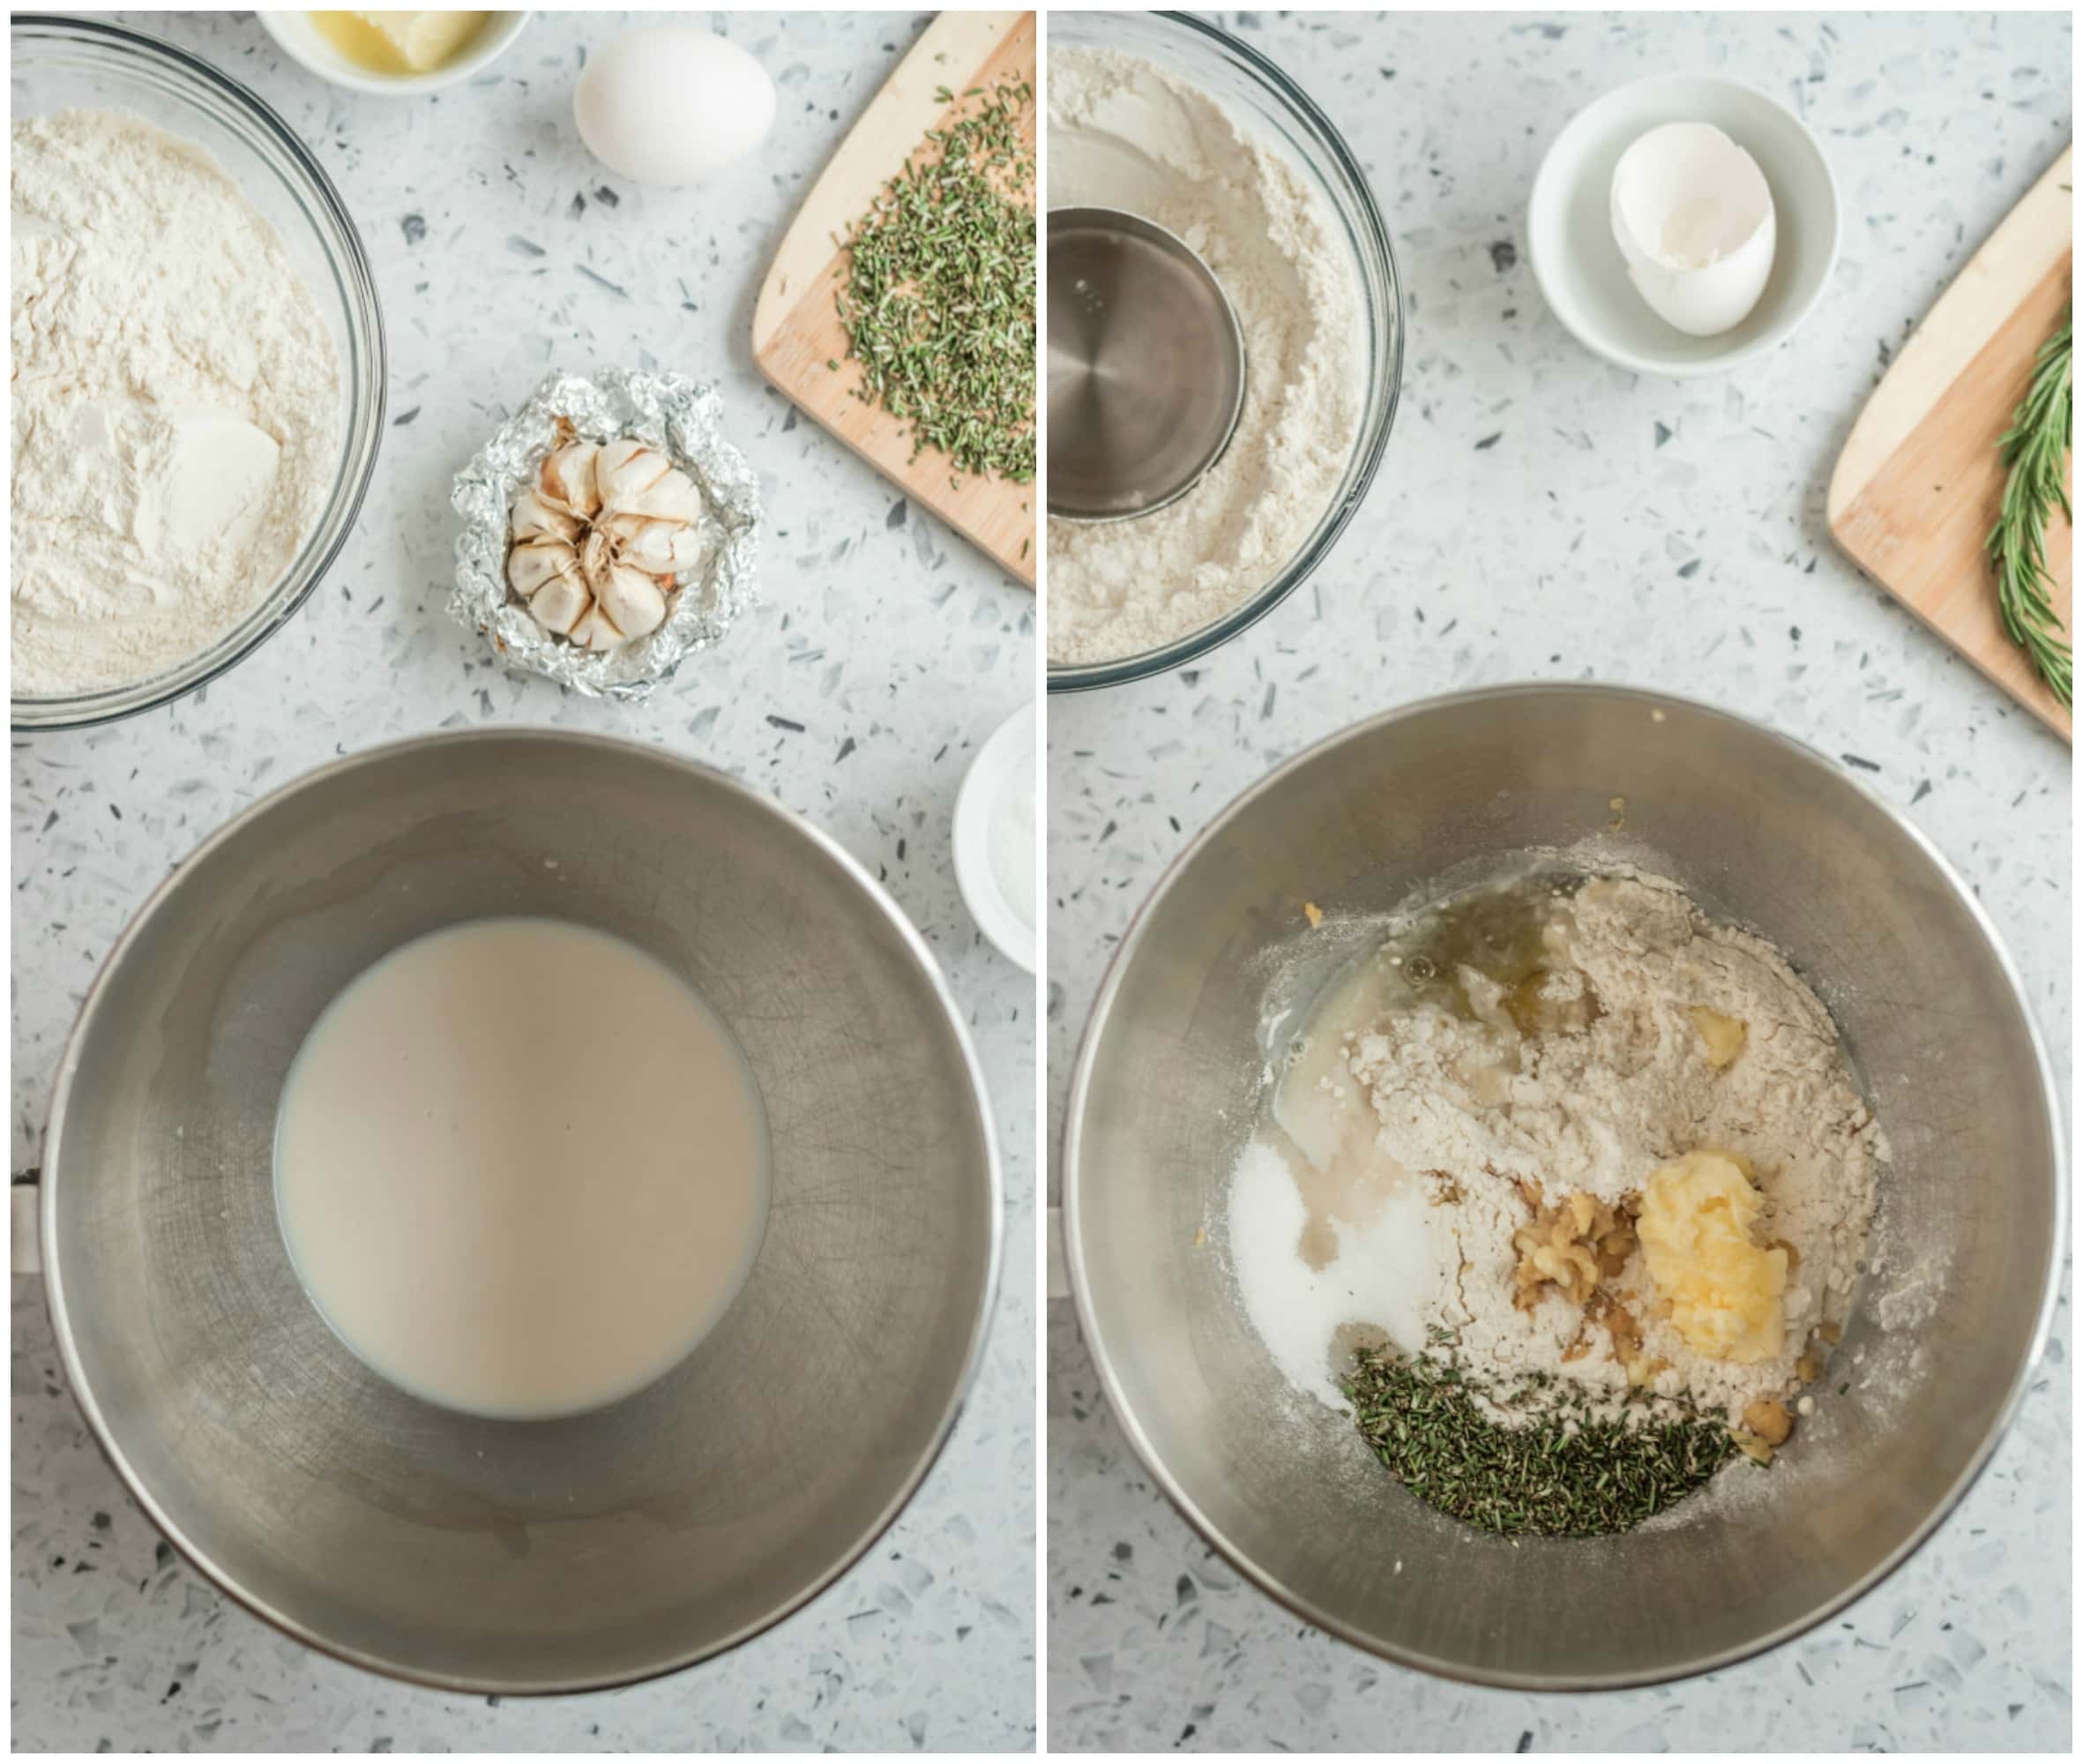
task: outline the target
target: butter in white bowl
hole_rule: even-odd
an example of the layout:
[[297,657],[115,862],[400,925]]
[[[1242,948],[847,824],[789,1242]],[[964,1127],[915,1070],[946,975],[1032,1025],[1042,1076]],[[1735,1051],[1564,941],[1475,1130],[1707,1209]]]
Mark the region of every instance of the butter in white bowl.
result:
[[463,53],[493,15],[488,11],[314,11],[309,15],[323,37],[356,65],[379,74],[416,75],[437,71]]
[[513,44],[531,15],[526,11],[288,11],[257,12],[256,17],[284,53],[307,71],[344,89],[374,95],[410,97],[455,86],[480,73]]

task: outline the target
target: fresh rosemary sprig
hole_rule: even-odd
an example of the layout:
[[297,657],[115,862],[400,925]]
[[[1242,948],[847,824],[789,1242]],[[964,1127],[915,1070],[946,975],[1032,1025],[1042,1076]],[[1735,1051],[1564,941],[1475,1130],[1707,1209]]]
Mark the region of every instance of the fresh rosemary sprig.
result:
[[1998,519],[1987,542],[1995,565],[1999,609],[2006,634],[2025,649],[2034,666],[2063,706],[2072,705],[2072,650],[2049,594],[2054,583],[2045,557],[2045,523],[2053,507],[2072,517],[2065,475],[2072,431],[2072,311],[2036,355],[2027,392],[1998,445],[2008,474]]
[[1537,1372],[1484,1393],[1493,1403],[1532,1412],[1525,1426],[1504,1426],[1484,1412],[1451,1359],[1431,1353],[1405,1358],[1363,1349],[1345,1386],[1360,1431],[1385,1466],[1416,1497],[1470,1526],[1501,1535],[1600,1536],[1629,1530],[1705,1484],[1738,1449],[1728,1426],[1697,1417],[1660,1422],[1598,1419],[1587,1413],[1582,1394]]
[[1029,83],[1008,77],[988,92],[974,87],[962,96],[985,101],[946,129],[929,131],[926,141],[940,152],[930,163],[907,159],[845,242],[849,258],[837,309],[862,375],[860,394],[910,423],[915,457],[927,447],[946,453],[959,471],[1027,482],[1035,475],[1035,218],[1030,199],[1035,163],[1020,134],[1021,120],[1034,99]]

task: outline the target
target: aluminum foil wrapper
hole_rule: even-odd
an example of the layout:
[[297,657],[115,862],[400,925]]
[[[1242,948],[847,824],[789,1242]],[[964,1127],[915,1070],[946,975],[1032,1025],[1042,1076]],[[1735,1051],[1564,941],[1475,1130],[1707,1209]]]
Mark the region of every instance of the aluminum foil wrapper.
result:
[[[539,674],[589,696],[641,701],[674,673],[685,656],[720,643],[737,617],[757,602],[756,557],[762,511],[756,475],[741,452],[722,436],[722,403],[713,387],[677,374],[607,370],[591,377],[554,371],[457,475],[451,499],[465,525],[456,544],[456,583],[448,607],[458,621],[484,634],[510,668]],[[511,505],[559,441],[558,418],[568,421],[578,438],[600,443],[632,436],[664,453],[692,477],[704,494],[710,544],[703,562],[683,577],[660,629],[610,652],[586,651],[542,629],[505,580]]]

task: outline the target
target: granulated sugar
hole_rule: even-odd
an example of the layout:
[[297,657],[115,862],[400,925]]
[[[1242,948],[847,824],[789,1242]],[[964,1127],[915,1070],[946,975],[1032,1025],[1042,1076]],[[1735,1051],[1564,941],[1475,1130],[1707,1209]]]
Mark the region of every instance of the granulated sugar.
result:
[[1228,1247],[1241,1298],[1251,1323],[1290,1386],[1335,1409],[1343,1407],[1335,1345],[1346,1331],[1377,1330],[1406,1349],[1423,1346],[1424,1312],[1435,1285],[1434,1252],[1425,1204],[1414,1189],[1386,1195],[1375,1216],[1364,1227],[1333,1221],[1336,1254],[1321,1267],[1312,1267],[1298,1251],[1310,1218],[1289,1160],[1279,1147],[1259,1138],[1246,1147],[1229,1190]]

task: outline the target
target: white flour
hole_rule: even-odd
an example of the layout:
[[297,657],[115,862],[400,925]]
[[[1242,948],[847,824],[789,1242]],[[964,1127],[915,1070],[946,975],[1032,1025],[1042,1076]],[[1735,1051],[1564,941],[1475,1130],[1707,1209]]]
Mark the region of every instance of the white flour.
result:
[[1203,91],[1146,62],[1106,51],[1058,50],[1049,57],[1049,206],[1095,205],[1133,212],[1176,233],[1201,256],[1228,292],[1245,336],[1247,403],[1228,451],[1198,485],[1178,503],[1140,519],[1100,525],[1051,521],[1048,539],[1049,651],[1053,661],[1081,664],[1141,653],[1181,639],[1226,614],[1273,579],[1298,550],[1329,507],[1349,459],[1363,398],[1365,343],[1360,288],[1333,210],[1300,169]]
[[338,358],[314,297],[291,265],[278,235],[207,153],[125,111],[64,112],[12,125],[11,206],[12,691],[52,696],[131,684],[175,666],[225,634],[266,596],[322,509],[336,456],[340,426]]
[[[1674,886],[1654,878],[1595,880],[1556,910],[1546,940],[1548,970],[1569,990],[1587,987],[1599,1010],[1587,1024],[1522,1033],[1496,985],[1468,968],[1433,983],[1456,993],[1456,1010],[1407,998],[1383,1012],[1384,982],[1349,978],[1318,1014],[1295,1069],[1329,1120],[1340,1107],[1391,1192],[1416,1177],[1437,1202],[1424,1216],[1434,1252],[1407,1256],[1406,1266],[1431,1272],[1415,1302],[1424,1325],[1454,1332],[1459,1358],[1481,1381],[1540,1372],[1574,1379],[1602,1412],[1619,1413],[1630,1386],[1609,1335],[1552,1286],[1530,1311],[1514,1306],[1515,1233],[1530,1219],[1519,1184],[1537,1183],[1551,1202],[1575,1190],[1617,1201],[1661,1163],[1705,1146],[1750,1157],[1766,1202],[1760,1237],[1792,1245],[1797,1261],[1785,1292],[1786,1345],[1775,1357],[1740,1365],[1696,1353],[1655,1311],[1657,1297],[1638,1247],[1606,1287],[1639,1323],[1646,1354],[1669,1363],[1650,1387],[1737,1419],[1751,1400],[1789,1396],[1800,1381],[1795,1368],[1818,1325],[1842,1323],[1858,1276],[1886,1145],[1848,1074],[1828,1013],[1774,949],[1744,932],[1708,922]],[[1285,1369],[1296,1354],[1275,1343],[1331,1269],[1310,1269],[1288,1235],[1285,1271],[1240,1289],[1251,1316]],[[1743,1050],[1724,1069],[1711,1064],[1690,1011],[1701,1005],[1747,1025]],[[1413,1294],[1380,1294],[1369,1318],[1407,1352],[1428,1345],[1408,1321]],[[1335,1400],[1320,1374],[1313,1393]],[[1590,1349],[1565,1361],[1573,1342]]]

